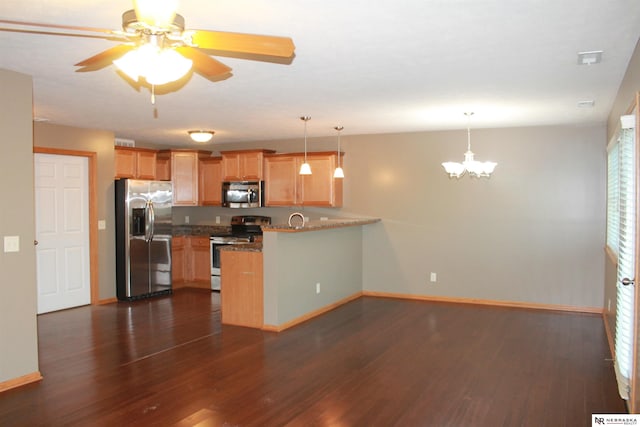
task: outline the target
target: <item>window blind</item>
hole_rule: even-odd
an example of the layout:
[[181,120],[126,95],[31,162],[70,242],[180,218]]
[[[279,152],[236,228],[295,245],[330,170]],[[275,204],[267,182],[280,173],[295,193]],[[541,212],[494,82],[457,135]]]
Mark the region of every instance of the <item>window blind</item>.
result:
[[636,156],[635,128],[626,128],[621,129],[618,147],[619,172],[618,177],[619,194],[618,255],[617,282],[617,305],[615,343],[615,369],[620,394],[623,399],[629,400],[630,382],[632,376],[633,356],[634,316],[634,305],[635,285],[624,286],[621,282],[623,278],[635,278],[636,202],[635,204]]
[[607,218],[606,243],[612,253],[618,256],[619,222],[620,211],[619,200],[619,137],[617,137],[608,145],[607,168]]

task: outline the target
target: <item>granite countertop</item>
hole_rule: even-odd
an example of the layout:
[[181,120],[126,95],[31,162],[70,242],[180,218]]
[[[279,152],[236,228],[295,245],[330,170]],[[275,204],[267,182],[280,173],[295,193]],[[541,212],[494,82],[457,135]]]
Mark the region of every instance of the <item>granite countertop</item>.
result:
[[219,247],[219,251],[234,251],[257,252],[262,252],[262,242],[255,242],[251,243],[243,243],[239,244],[223,245]]
[[230,226],[220,225],[173,225],[172,228],[172,236],[209,236],[213,234],[222,234],[230,232]]
[[310,221],[303,226],[305,227],[290,227],[286,224],[278,224],[263,226],[262,227],[263,232],[287,232],[292,233],[314,231],[318,231],[326,229],[330,229],[354,226],[360,226],[375,223],[382,220],[379,218],[336,218],[338,219],[318,220]]

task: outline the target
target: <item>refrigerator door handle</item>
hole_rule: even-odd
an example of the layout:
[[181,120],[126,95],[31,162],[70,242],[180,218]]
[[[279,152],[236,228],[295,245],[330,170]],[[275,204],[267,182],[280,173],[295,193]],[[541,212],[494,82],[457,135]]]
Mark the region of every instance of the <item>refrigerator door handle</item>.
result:
[[152,200],[148,202],[149,221],[150,227],[150,231],[148,241],[150,242],[153,240],[155,231],[155,213]]

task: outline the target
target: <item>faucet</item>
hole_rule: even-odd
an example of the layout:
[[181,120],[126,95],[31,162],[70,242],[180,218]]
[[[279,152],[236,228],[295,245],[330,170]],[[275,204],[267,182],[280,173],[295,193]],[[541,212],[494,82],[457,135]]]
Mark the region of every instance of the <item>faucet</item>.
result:
[[[291,227],[298,229],[303,228],[305,224],[305,219],[302,213],[296,212],[295,212],[291,214],[288,219],[288,226]],[[295,217],[299,217],[302,221],[301,225],[297,226],[293,226],[292,223],[292,219]]]

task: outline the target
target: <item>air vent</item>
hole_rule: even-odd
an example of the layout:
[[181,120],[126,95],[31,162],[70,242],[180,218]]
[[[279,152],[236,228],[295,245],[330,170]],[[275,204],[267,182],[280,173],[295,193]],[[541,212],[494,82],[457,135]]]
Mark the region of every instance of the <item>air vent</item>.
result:
[[135,141],[130,139],[119,138],[115,138],[114,143],[115,146],[126,147],[135,147]]

